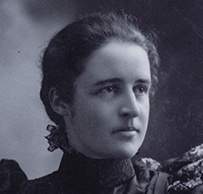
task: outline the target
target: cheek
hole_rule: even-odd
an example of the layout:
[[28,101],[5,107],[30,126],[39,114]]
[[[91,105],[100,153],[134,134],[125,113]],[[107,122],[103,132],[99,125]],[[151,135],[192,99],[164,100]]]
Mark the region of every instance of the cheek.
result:
[[144,125],[145,123],[146,127],[148,125],[149,115],[150,109],[150,105],[149,100],[146,100],[144,104],[143,102],[142,109],[141,113],[142,111],[141,118]]
[[[111,115],[111,111],[109,106],[106,106],[100,102],[99,102],[95,100],[90,100],[84,99],[83,101],[77,102],[77,106],[75,106],[75,121],[82,127],[94,128],[94,127],[103,125],[103,124],[108,122],[108,120],[110,120],[109,116]],[[80,123],[82,124],[79,124]]]

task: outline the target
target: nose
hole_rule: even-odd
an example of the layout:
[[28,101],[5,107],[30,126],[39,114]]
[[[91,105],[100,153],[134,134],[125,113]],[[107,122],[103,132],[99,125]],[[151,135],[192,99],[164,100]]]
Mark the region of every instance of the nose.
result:
[[128,94],[126,95],[124,95],[124,97],[122,101],[122,105],[120,109],[120,116],[125,117],[131,118],[136,117],[140,114],[140,110],[139,103],[138,104],[135,94],[134,96],[134,92],[128,92]]

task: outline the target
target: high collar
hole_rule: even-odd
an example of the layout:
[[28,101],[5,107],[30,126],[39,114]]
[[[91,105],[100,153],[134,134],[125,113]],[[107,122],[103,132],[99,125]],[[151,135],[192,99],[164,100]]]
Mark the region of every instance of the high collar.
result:
[[117,159],[92,159],[87,157],[82,154],[72,150],[71,154],[65,153],[64,154],[59,168],[59,172],[61,172],[64,176],[65,177],[69,177],[68,179],[69,183],[70,181],[74,184],[76,183],[82,185],[94,187],[104,187],[114,187],[120,185],[133,177],[135,173],[134,170],[132,163],[130,159],[123,160]]

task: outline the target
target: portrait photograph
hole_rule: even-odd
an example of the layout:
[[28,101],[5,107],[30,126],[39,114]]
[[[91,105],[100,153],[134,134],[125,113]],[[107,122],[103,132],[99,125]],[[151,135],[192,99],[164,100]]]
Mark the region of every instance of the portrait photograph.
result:
[[144,194],[203,194],[203,0],[100,0],[0,0],[0,185],[0,194]]

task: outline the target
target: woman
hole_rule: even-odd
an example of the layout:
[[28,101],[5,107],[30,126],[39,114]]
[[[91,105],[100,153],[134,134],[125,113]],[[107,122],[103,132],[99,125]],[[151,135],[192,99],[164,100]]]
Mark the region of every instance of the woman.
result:
[[[94,14],[82,19],[67,26],[53,37],[45,51],[42,61],[43,78],[40,96],[50,118],[56,125],[46,127],[51,133],[47,138],[50,145],[48,149],[52,151],[58,148],[62,149],[64,154],[58,171],[44,177],[33,180],[28,180],[15,161],[1,160],[2,192],[29,194],[59,194],[94,193],[111,194],[136,193],[161,194],[180,190],[182,182],[178,184],[172,175],[160,172],[161,164],[149,159],[134,160],[130,159],[138,152],[146,133],[148,123],[150,104],[150,99],[156,90],[157,82],[157,69],[159,65],[159,59],[156,48],[150,39],[142,33],[134,23],[133,17],[125,15],[118,16],[114,13],[107,14]],[[170,166],[178,161],[176,160],[164,166],[165,171],[170,171]]]

